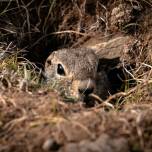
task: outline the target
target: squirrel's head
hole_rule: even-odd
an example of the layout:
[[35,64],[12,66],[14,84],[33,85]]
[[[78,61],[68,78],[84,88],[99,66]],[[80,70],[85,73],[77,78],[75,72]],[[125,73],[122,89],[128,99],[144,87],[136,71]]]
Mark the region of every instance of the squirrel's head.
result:
[[64,95],[78,99],[78,98],[89,95],[91,93],[95,91],[96,85],[95,79],[96,79],[98,63],[98,58],[94,52],[93,50],[85,48],[79,48],[75,49],[63,49],[53,52],[47,59],[45,65],[45,73],[47,81],[47,82],[58,89],[61,89],[62,92],[64,92]]

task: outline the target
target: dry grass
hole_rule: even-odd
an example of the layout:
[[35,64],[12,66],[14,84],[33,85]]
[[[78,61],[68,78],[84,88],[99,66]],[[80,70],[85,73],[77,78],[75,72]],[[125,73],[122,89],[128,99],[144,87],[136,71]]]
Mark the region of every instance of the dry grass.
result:
[[[50,141],[49,146],[45,150],[50,149],[54,151],[65,151],[72,146],[79,147],[79,151],[88,150],[89,145],[102,148],[97,143],[100,136],[105,134],[109,137],[107,142],[104,146],[109,149],[110,145],[114,147],[125,147],[119,143],[114,145],[110,140],[114,141],[122,137],[126,142],[125,146],[127,145],[132,152],[151,151],[152,147],[151,141],[152,139],[152,133],[151,129],[152,121],[151,117],[152,111],[151,107],[152,95],[152,70],[151,41],[147,37],[151,24],[146,19],[146,15],[150,15],[152,4],[150,0],[130,1],[121,1],[117,0],[111,1],[81,1],[59,1],[55,0],[49,1],[43,0],[26,2],[25,0],[13,0],[8,2],[0,1],[0,84],[0,151],[26,151],[43,151],[46,143]],[[56,81],[51,85],[51,89],[46,86],[42,85],[42,71],[38,66],[37,62],[43,64],[47,56],[52,50],[63,47],[73,47],[76,43],[87,40],[87,38],[97,34],[102,36],[106,39],[108,34],[110,36],[121,33],[125,33],[134,37],[136,40],[126,47],[125,53],[121,65],[127,77],[123,84],[125,89],[121,90],[115,94],[112,95],[106,100],[102,102],[98,96],[94,96],[98,102],[94,108],[85,108],[82,103],[73,103],[74,99],[70,97],[67,100],[71,102],[66,103],[62,101],[58,93],[50,91],[56,87],[60,89],[61,96],[64,94],[64,89]],[[111,11],[122,3],[128,4],[131,10],[138,5],[142,10],[137,10],[139,16],[130,20],[124,24],[111,24]],[[144,22],[147,22],[148,27],[145,29]],[[130,27],[140,27],[136,29]]]

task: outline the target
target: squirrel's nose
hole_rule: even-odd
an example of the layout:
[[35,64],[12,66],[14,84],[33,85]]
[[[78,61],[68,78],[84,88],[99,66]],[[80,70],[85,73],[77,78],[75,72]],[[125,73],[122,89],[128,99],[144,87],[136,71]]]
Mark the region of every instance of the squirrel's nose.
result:
[[84,80],[80,82],[78,89],[78,92],[81,94],[83,94],[87,96],[88,95],[92,93],[93,93],[95,86],[95,82],[93,80],[89,79],[88,80]]
[[81,95],[82,94],[86,95],[86,96],[92,93],[93,93],[94,89],[94,87],[90,87],[92,88],[87,88],[81,89],[83,88],[79,89],[78,90]]

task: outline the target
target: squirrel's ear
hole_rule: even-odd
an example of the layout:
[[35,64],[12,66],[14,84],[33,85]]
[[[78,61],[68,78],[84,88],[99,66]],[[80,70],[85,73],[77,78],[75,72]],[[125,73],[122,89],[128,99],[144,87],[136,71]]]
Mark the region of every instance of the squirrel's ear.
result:
[[103,71],[103,70],[107,71],[117,66],[120,62],[119,56],[118,58],[109,59],[105,58],[100,58],[98,62],[98,65],[97,72]]
[[53,56],[58,52],[56,51],[54,51],[50,54]]
[[48,58],[46,59],[51,61],[56,53],[57,53],[57,51],[53,51],[48,57]]

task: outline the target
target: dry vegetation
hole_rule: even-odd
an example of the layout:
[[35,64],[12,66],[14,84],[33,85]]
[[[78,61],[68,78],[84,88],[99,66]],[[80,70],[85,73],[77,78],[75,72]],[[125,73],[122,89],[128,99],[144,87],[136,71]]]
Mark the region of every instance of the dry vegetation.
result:
[[[152,152],[152,59],[152,4],[151,0],[112,0],[108,1],[96,0],[74,0],[68,1],[48,0],[34,0],[30,1],[22,0],[0,1],[0,152],[10,152],[14,151],[19,152],[43,151],[90,152]],[[88,108],[82,103],[63,102],[63,99],[58,92],[45,85],[43,81],[43,67],[46,57],[54,50],[65,47],[71,47],[71,48],[84,46],[90,40],[100,41],[105,43],[118,36],[124,37],[127,35],[131,41],[126,41],[123,49],[123,53],[120,57],[120,63],[114,68],[115,75],[119,75],[121,82],[121,86],[117,87],[116,93],[112,95],[105,101],[93,107]],[[123,71],[123,78],[117,73],[117,69]],[[116,81],[112,80],[115,84],[120,83]]]

